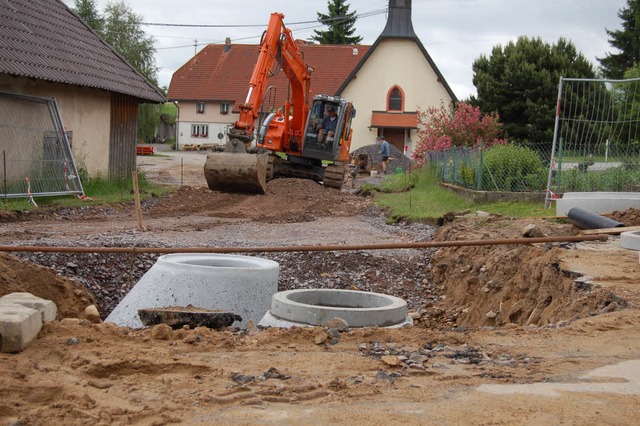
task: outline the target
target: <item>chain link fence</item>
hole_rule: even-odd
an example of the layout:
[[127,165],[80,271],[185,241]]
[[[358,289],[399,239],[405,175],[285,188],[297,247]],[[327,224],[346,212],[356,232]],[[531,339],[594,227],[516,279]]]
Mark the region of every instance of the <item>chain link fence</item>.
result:
[[488,149],[480,147],[454,147],[448,150],[430,152],[427,156],[427,164],[435,168],[438,180],[470,189],[485,191],[516,192],[544,192],[546,188],[548,167],[551,149],[550,143],[539,143],[523,145],[510,144],[506,145],[497,145]]
[[640,192],[640,79],[614,80],[561,78],[558,92],[556,120],[553,141],[535,143],[497,145],[485,150],[481,147],[461,147],[427,154],[427,163],[435,168],[438,178],[442,181],[475,190],[513,192],[540,192],[545,194],[545,204],[567,192]]
[[[565,150],[561,139],[556,154],[551,162],[551,143],[543,143],[520,145],[495,146],[488,149],[461,147],[427,154],[427,164],[436,168],[438,180],[474,190],[512,192],[542,192],[549,191],[550,197],[559,196],[566,192],[640,192],[640,155],[629,151],[626,147],[622,149],[612,146],[600,155]],[[547,189],[549,168],[551,168],[552,187]]]

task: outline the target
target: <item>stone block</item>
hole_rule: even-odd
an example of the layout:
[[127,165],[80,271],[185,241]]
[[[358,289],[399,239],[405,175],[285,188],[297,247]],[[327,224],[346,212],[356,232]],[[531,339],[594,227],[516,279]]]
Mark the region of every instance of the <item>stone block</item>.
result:
[[57,306],[52,301],[40,298],[30,293],[24,292],[14,292],[1,297],[0,298],[0,305],[6,303],[13,303],[22,305],[40,311],[42,315],[42,321],[51,321],[55,320],[57,313]]
[[27,307],[19,304],[4,303],[0,305],[0,352],[7,353],[12,353],[19,352],[25,349],[37,336],[42,327],[42,313],[38,310]]

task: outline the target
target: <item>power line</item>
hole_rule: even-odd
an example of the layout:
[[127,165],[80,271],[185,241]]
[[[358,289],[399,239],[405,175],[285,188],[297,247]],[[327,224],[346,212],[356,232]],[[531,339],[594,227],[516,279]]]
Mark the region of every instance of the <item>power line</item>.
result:
[[[169,23],[147,22],[141,22],[140,25],[151,26],[174,27],[208,28],[262,28],[266,26],[266,24],[191,24]],[[354,18],[359,19],[386,13],[387,9],[386,7],[384,8],[362,13],[363,14],[348,15],[338,16],[326,19],[321,22],[322,26],[335,21],[337,22]],[[299,25],[314,24],[320,22],[319,20],[314,20],[310,21],[289,22],[287,25]]]
[[[287,26],[313,24],[309,26],[296,28],[295,31],[304,31],[318,28],[329,25],[327,23],[337,23],[355,18],[357,19],[366,18],[382,14],[387,12],[387,7],[370,11],[354,15],[346,15],[334,17],[321,22],[317,20],[311,21],[302,21],[290,23],[287,23]],[[180,24],[158,23],[142,23],[142,25],[168,26],[206,28],[233,28],[256,27],[264,28],[265,24],[259,25],[215,25],[193,24]],[[235,42],[260,38],[261,34],[238,38],[231,40]],[[193,44],[183,45],[159,48],[155,50],[164,50],[184,48],[193,46]],[[217,41],[202,41],[203,44],[211,44],[222,43],[223,40]]]

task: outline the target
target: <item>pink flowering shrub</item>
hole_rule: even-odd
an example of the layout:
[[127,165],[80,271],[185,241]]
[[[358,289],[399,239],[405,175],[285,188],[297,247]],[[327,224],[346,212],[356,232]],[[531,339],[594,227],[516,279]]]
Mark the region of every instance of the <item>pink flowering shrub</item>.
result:
[[448,109],[442,104],[440,108],[430,107],[425,111],[418,110],[418,120],[421,125],[418,134],[419,141],[412,155],[418,166],[423,166],[427,153],[433,151],[441,151],[456,147],[466,146],[470,147],[477,146],[483,143],[485,148],[498,144],[505,144],[508,140],[500,138],[503,132],[497,113],[482,114],[479,107],[473,107],[466,103],[460,102],[455,109],[451,105]]

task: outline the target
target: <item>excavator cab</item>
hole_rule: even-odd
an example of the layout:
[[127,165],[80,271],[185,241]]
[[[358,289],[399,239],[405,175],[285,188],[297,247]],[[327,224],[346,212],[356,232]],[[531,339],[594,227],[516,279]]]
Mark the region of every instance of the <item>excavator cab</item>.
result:
[[[355,114],[355,110],[349,101],[336,97],[320,95],[315,97],[310,108],[304,138],[302,153],[304,157],[330,161],[348,161],[348,152],[351,140],[351,121]],[[347,158],[342,158],[343,146],[347,148]]]

